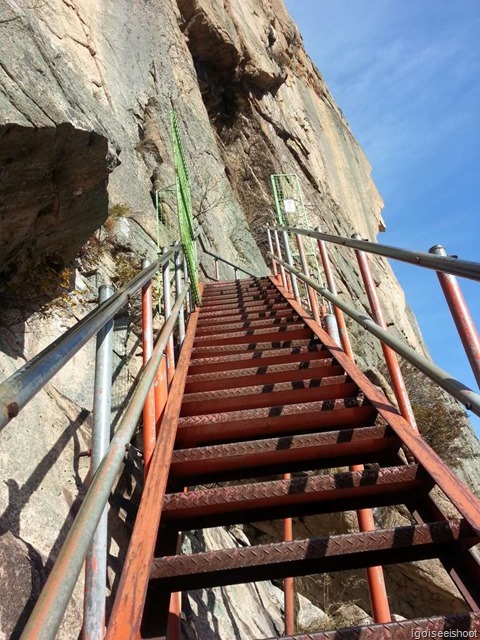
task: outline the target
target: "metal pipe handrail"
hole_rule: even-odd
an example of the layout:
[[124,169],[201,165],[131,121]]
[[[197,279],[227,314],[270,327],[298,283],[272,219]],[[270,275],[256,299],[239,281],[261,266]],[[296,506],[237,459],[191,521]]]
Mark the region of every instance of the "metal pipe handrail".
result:
[[267,254],[288,270],[292,272],[300,279],[313,288],[324,297],[342,310],[370,333],[386,344],[416,367],[437,384],[475,414],[480,416],[480,394],[476,393],[437,365],[418,353],[406,344],[383,329],[369,317],[362,314],[325,288],[322,287],[299,271],[278,258],[274,253]]
[[202,236],[199,231],[196,235],[199,239],[203,253],[212,257],[228,265],[233,268],[242,272],[249,276],[254,278],[256,277],[254,274],[240,266],[231,262],[224,258],[206,249]]
[[129,301],[130,297],[146,283],[164,263],[170,260],[177,250],[172,248],[141,272],[104,303],[92,311],[4,381],[0,386],[0,430],[4,427],[44,386],[75,354],[92,337]]
[[367,240],[359,240],[301,228],[277,225],[270,225],[274,228],[322,240],[339,245],[344,246],[411,264],[473,280],[480,281],[480,263],[462,260],[447,256],[438,256],[424,251],[412,251],[378,243],[373,243]]
[[145,400],[152,385],[161,360],[183,304],[190,288],[190,283],[186,283],[176,302],[168,319],[162,328],[150,359],[145,367],[125,412],[113,437],[105,457],[96,472],[81,506],[62,547],[52,570],[21,636],[21,640],[51,640],[55,638],[83,565],[91,541],[110,494],[141,414]]

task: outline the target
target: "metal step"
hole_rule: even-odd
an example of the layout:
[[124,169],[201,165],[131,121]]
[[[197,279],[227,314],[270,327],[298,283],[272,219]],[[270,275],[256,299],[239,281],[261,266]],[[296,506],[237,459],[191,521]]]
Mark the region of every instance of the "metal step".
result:
[[[279,406],[285,407],[289,405],[324,400],[328,401],[340,398],[349,398],[354,396],[359,392],[356,383],[345,381],[345,376],[318,380],[318,385],[310,387],[292,388],[295,383],[280,383],[273,385],[271,392],[268,386],[258,386],[216,391],[185,395],[181,411],[181,417],[209,414]],[[297,383],[305,385],[304,380]]]
[[170,470],[170,478],[180,478],[187,484],[201,484],[221,479],[222,481],[243,478],[250,478],[287,472],[296,472],[310,469],[330,468],[342,465],[363,463],[381,460],[383,455],[397,452],[401,442],[388,426],[372,426],[285,437],[281,437],[194,448],[174,450]]
[[271,294],[266,294],[262,296],[257,296],[256,299],[250,300],[237,299],[232,301],[227,300],[223,302],[202,306],[200,313],[200,316],[210,313],[214,310],[223,311],[232,310],[232,312],[237,310],[240,311],[244,311],[248,312],[248,309],[268,305],[272,305],[280,303],[284,301],[283,298],[274,292]]
[[197,446],[203,444],[255,439],[285,435],[316,432],[345,427],[372,425],[377,415],[376,411],[371,405],[361,406],[356,398],[341,399],[290,405],[194,416],[179,419],[177,431],[176,447],[181,448]]
[[322,345],[316,338],[297,339],[285,340],[281,339],[274,341],[258,341],[248,342],[244,344],[202,346],[192,348],[192,359],[199,357],[215,357],[227,354],[243,354],[255,351],[260,351],[292,348],[297,347],[318,347]]
[[[409,620],[405,620],[383,624],[374,624],[366,626],[359,626],[328,631],[312,632],[304,633],[300,632],[292,636],[278,636],[267,640],[411,640],[415,638],[469,637],[471,638],[480,637],[480,613],[465,613],[459,614]],[[463,631],[466,635],[459,635]],[[448,635],[443,634],[447,631]],[[456,632],[455,636],[452,632]]]
[[302,363],[290,363],[265,367],[256,367],[230,371],[223,371],[220,375],[218,372],[188,376],[185,388],[185,393],[191,393],[257,385],[268,385],[288,381],[293,382],[311,379],[319,379],[341,375],[344,371],[340,365],[333,364],[334,360],[330,359],[309,361]]
[[234,333],[240,330],[259,329],[264,327],[272,329],[276,327],[290,326],[292,324],[302,323],[302,319],[297,315],[292,314],[287,316],[247,321],[235,321],[228,324],[215,324],[212,326],[211,324],[200,327],[197,331],[197,337],[214,334],[217,335]]
[[220,309],[216,308],[215,311],[209,311],[201,313],[200,318],[201,316],[202,321],[208,318],[224,318],[228,317],[253,314],[283,309],[287,309],[291,310],[290,304],[283,302],[277,302],[279,303],[260,304],[246,308],[238,308],[234,309],[230,308],[224,309]]
[[240,353],[230,354],[212,357],[198,357],[192,360],[189,367],[189,374],[206,373],[217,372],[227,370],[231,371],[246,368],[251,368],[254,364],[260,367],[264,367],[279,364],[299,363],[326,360],[331,358],[331,353],[318,344],[310,345],[299,347],[287,347],[280,349],[269,349],[250,351],[246,350]]
[[298,314],[292,308],[285,307],[285,308],[264,312],[234,314],[230,316],[219,317],[215,318],[215,317],[199,320],[197,326],[200,328],[215,326],[229,326],[230,324],[242,322],[249,322],[254,320],[273,319],[288,317],[298,317]]
[[199,346],[248,343],[250,338],[260,337],[264,340],[270,339],[275,340],[282,338],[288,339],[292,337],[291,333],[299,334],[295,337],[308,337],[313,336],[312,332],[301,321],[299,322],[276,326],[253,327],[230,332],[228,334],[222,333],[214,333],[206,335],[197,335],[194,344]]
[[329,474],[302,476],[287,480],[277,480],[197,490],[166,494],[161,521],[181,530],[186,530],[270,520],[281,518],[323,514],[403,503],[412,492],[425,493],[433,487],[416,464],[404,466]]
[[158,584],[154,586],[174,592],[274,579],[364,568],[370,566],[394,564],[434,558],[446,550],[455,551],[455,543],[467,535],[461,519],[418,525],[393,528],[343,535],[337,535],[265,545],[228,549],[181,556],[173,556],[153,559],[150,579]]

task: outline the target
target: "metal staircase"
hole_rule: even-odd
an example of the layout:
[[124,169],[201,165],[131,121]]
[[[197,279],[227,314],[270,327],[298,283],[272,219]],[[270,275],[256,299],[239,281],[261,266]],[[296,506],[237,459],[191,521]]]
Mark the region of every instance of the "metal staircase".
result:
[[[106,639],[178,637],[178,619],[170,613],[170,631],[168,627],[170,594],[179,591],[439,558],[475,614],[380,624],[362,628],[291,636],[299,639],[412,638],[414,631],[458,629],[480,630],[480,572],[468,549],[479,540],[480,507],[475,499],[371,383],[273,277],[205,285],[202,306],[188,328],[183,361],[176,374],[177,387],[170,397],[176,413],[168,412],[159,430],[170,440],[153,459]],[[370,531],[178,556],[178,532],[217,526],[369,508],[405,504],[413,517],[411,526]],[[460,513],[457,519],[447,519],[429,495],[435,485],[444,490]],[[336,467],[365,464],[363,471],[334,472]],[[275,480],[271,476],[308,471],[313,472]]]
[[[480,396],[388,332],[364,250],[437,270],[474,373],[480,378],[480,342],[453,274],[480,281],[480,265],[433,253],[415,252],[309,230],[284,227],[269,229],[268,238],[273,275],[260,279],[204,248],[203,254],[214,259],[215,282],[203,285],[185,264],[185,249],[176,243],[117,292],[100,297],[100,305],[0,385],[0,429],[16,416],[89,339],[97,334],[93,448],[102,440],[102,448],[92,452],[91,484],[21,636],[22,640],[54,640],[87,558],[83,640],[181,639],[180,592],[267,579],[284,579],[285,609],[285,640],[353,640],[424,637],[476,637],[480,632],[480,567],[472,549],[480,540],[480,502],[425,442],[417,430],[395,351],[479,416]],[[295,635],[293,577],[366,568],[373,625]],[[112,611],[105,628],[106,506],[142,416],[145,483]],[[442,610],[433,618],[392,622],[382,566],[438,558],[464,600],[467,613],[454,615]],[[140,290],[142,297],[144,367],[110,442],[109,402],[111,370],[109,338],[115,316]],[[271,544],[182,555],[179,544],[183,530],[283,519],[283,538]],[[361,373],[354,360],[343,312],[380,339],[399,408],[394,407],[380,390]],[[325,242],[354,248],[374,319],[353,308],[337,294]],[[357,512],[358,532],[296,540],[294,518],[309,515],[353,511]],[[403,504],[410,514],[410,525],[388,529],[376,528],[373,509]],[[301,236],[316,238],[328,288],[311,279]],[[163,325],[153,346],[152,277],[162,272]],[[235,280],[219,282],[219,261],[234,269]],[[301,265],[292,257],[287,233],[295,233]],[[318,293],[332,305],[335,317],[318,303]],[[435,497],[440,491],[448,499],[441,508]],[[279,230],[287,259],[282,258]],[[250,277],[238,281],[238,271]]]

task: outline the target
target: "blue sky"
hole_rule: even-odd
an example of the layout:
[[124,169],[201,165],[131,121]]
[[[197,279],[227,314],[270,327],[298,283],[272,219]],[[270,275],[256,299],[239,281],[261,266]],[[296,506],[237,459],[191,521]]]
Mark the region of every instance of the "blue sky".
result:
[[[287,7],[300,29],[308,52],[316,64],[372,164],[374,180],[385,201],[384,215],[388,232],[379,235],[379,242],[425,251],[434,244],[444,244],[448,252],[465,259],[480,261],[479,225],[480,213],[480,1],[473,0],[286,0]],[[434,361],[475,390],[476,384],[434,273],[392,261],[392,265],[414,310]],[[480,327],[480,285],[463,279],[461,284],[476,323]],[[473,415],[472,422],[480,436],[480,419]]]

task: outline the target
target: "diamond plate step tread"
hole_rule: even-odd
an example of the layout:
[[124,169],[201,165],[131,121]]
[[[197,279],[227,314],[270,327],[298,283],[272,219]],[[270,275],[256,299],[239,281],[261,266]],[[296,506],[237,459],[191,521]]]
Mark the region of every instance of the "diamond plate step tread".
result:
[[194,345],[199,346],[205,343],[220,344],[230,344],[238,342],[234,338],[245,338],[255,336],[272,336],[275,341],[278,337],[286,333],[294,332],[296,333],[301,332],[306,335],[312,335],[311,331],[307,328],[305,324],[300,321],[295,323],[286,323],[272,326],[272,325],[260,327],[250,327],[233,331],[227,333],[197,334]]
[[[313,365],[319,364],[319,366],[307,366],[298,367],[296,363],[292,364],[274,365],[270,367],[260,367],[236,370],[223,371],[221,377],[216,373],[199,374],[188,376],[185,390],[186,394],[204,391],[211,391],[260,384],[265,385],[283,382],[295,382],[314,378],[319,379],[341,375],[345,372],[340,365],[329,364],[333,360],[320,361],[313,361]],[[323,361],[324,366],[320,366]]]
[[189,368],[189,374],[207,372],[222,371],[226,369],[231,371],[236,369],[249,368],[255,365],[264,366],[279,364],[299,363],[304,362],[331,359],[332,356],[330,352],[322,348],[322,345],[307,345],[302,347],[288,347],[281,349],[268,349],[251,351],[247,350],[240,353],[229,354],[213,357],[200,357],[192,359]]
[[231,302],[230,301],[218,302],[215,304],[202,305],[200,312],[200,316],[210,313],[213,310],[219,310],[219,311],[231,309],[249,312],[247,311],[251,308],[268,305],[267,306],[284,302],[284,297],[279,296],[278,293],[266,294],[262,296],[258,296],[256,300],[246,300],[238,299]]
[[199,320],[197,327],[201,329],[205,327],[218,326],[227,326],[230,324],[245,321],[247,322],[255,320],[266,319],[275,319],[287,317],[298,317],[298,314],[290,308],[284,308],[265,312],[246,313],[236,314],[215,318],[206,318],[201,321]]
[[247,315],[259,313],[266,313],[271,311],[284,310],[290,311],[291,308],[288,302],[283,303],[269,304],[262,304],[255,307],[251,307],[244,309],[230,309],[205,312],[200,315],[202,321],[208,318],[224,318]]
[[274,480],[205,489],[192,490],[186,493],[170,493],[165,496],[162,520],[166,525],[173,520],[179,529],[194,529],[231,524],[278,519],[282,517],[289,517],[346,511],[352,508],[361,508],[400,503],[411,493],[431,490],[432,484],[416,465],[405,465],[398,467],[390,467],[360,471],[297,477],[287,480]]
[[378,415],[376,409],[370,405],[360,406],[357,398],[332,400],[268,408],[255,409],[180,418],[178,423],[176,447],[194,446],[211,442],[223,442],[256,438],[264,438],[268,436],[290,435],[337,428],[344,426],[370,426]]
[[217,335],[233,333],[244,330],[255,330],[263,328],[268,328],[272,330],[277,327],[290,326],[302,323],[302,319],[297,315],[292,315],[271,319],[261,319],[249,321],[232,322],[232,323],[225,325],[208,325],[198,329],[196,334],[198,337],[206,335]]
[[388,426],[372,426],[285,437],[281,437],[193,448],[174,450],[170,470],[170,477],[186,478],[217,475],[228,471],[237,470],[242,473],[237,477],[250,477],[251,469],[271,471],[272,465],[286,464],[297,465],[298,471],[304,463],[318,463],[351,455],[360,456],[364,453],[372,453],[376,456],[385,451],[397,451],[400,445],[400,441]]
[[167,590],[181,591],[285,577],[307,575],[379,565],[393,564],[437,557],[440,550],[449,548],[468,534],[461,520],[446,521],[349,534],[327,536],[295,541],[229,549],[153,559],[151,571],[151,580],[160,581]]
[[218,354],[228,353],[235,354],[243,354],[255,351],[264,351],[268,349],[286,349],[298,347],[318,347],[322,344],[316,339],[311,339],[307,338],[303,339],[279,340],[266,342],[260,341],[249,342],[243,345],[223,345],[194,347],[192,350],[192,357],[193,359],[204,354],[212,356]]
[[[457,631],[456,637],[480,638],[480,613],[465,613],[459,614],[407,620],[382,624],[376,624],[325,631],[305,633],[299,633],[292,636],[279,636],[270,638],[267,640],[411,640],[415,638],[433,637],[441,638],[455,637],[452,633],[445,636],[444,631]],[[458,635],[462,630],[468,635]]]
[[[213,391],[210,396],[207,392],[201,395],[205,397],[190,402],[187,395],[182,404],[181,417],[194,416],[205,414],[222,413],[243,410],[262,408],[284,407],[288,405],[320,401],[331,401],[341,398],[352,398],[359,392],[357,385],[352,382],[345,382],[342,376],[340,382],[310,387],[296,388],[292,389],[290,383],[281,383],[274,385],[275,391],[261,391],[265,387],[254,387],[228,390],[224,393],[233,392],[227,397],[216,397],[216,393],[222,395],[224,391]],[[197,396],[200,394],[191,394]]]

